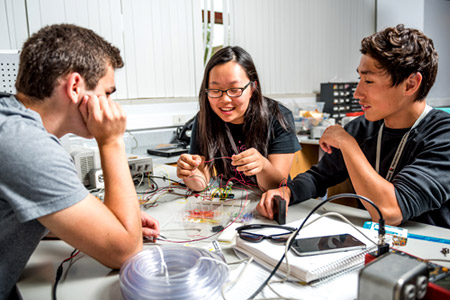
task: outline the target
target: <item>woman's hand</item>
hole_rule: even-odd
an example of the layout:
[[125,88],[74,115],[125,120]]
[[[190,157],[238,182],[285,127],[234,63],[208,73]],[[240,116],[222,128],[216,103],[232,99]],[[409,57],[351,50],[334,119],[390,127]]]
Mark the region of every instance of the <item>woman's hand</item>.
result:
[[177,177],[181,179],[185,179],[193,175],[195,175],[196,171],[201,163],[202,162],[202,158],[198,155],[184,154],[182,154],[178,160],[177,163]]
[[260,152],[254,148],[250,148],[236,155],[233,155],[231,164],[236,167],[237,171],[242,172],[247,176],[251,176],[259,174],[264,168],[268,162],[267,158],[260,154]]

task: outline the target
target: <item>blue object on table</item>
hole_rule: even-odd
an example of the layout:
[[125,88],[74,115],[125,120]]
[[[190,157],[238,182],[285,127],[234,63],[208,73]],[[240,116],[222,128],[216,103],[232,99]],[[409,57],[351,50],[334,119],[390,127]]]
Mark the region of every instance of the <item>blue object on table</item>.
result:
[[411,238],[416,239],[429,241],[433,242],[437,242],[441,243],[450,244],[450,240],[449,239],[439,238],[428,236],[420,235],[409,233],[408,234],[408,238]]

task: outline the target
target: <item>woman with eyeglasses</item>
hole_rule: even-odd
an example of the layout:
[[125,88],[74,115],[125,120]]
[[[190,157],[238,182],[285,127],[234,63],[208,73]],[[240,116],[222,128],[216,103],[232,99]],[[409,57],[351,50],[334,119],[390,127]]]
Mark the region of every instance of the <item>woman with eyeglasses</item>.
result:
[[177,176],[182,179],[187,186],[195,191],[202,191],[207,187],[212,176],[224,182],[231,180],[238,183],[259,187],[263,191],[277,187],[288,178],[295,152],[301,149],[295,133],[293,116],[291,111],[276,101],[262,95],[260,80],[251,56],[243,48],[235,46],[221,49],[211,58],[206,67],[199,95],[200,110],[196,117],[192,132],[189,154],[182,154],[177,163]]

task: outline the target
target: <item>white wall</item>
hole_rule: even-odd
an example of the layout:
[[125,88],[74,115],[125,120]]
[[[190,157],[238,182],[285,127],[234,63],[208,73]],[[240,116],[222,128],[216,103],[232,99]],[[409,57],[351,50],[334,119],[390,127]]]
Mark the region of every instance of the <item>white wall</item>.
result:
[[202,45],[202,35],[200,5],[198,0],[86,0],[26,0],[20,1],[0,0],[0,49],[20,49],[27,37],[46,25],[57,23],[71,23],[90,28],[119,48],[125,61],[125,67],[116,72],[117,99],[189,97],[195,96],[201,79],[203,66],[201,49]]
[[[450,65],[448,61],[449,1],[438,0],[274,0],[224,0],[225,10],[229,12],[230,35],[226,37],[232,45],[241,45],[252,55],[260,75],[263,91],[267,95],[278,95],[299,103],[310,100],[312,93],[319,91],[321,82],[334,81],[357,81],[356,69],[360,58],[360,40],[379,28],[402,22],[408,26],[423,28],[432,37],[441,56],[438,79],[430,94],[435,98],[448,98],[450,85],[446,84]],[[201,18],[201,6],[203,0],[5,0],[0,0],[0,49],[18,49],[29,35],[46,24],[68,22],[91,28],[120,48],[125,60],[125,67],[116,72],[118,90],[116,98],[120,99],[129,114],[129,129],[141,128],[141,126],[160,127],[175,125],[174,120],[178,117],[187,118],[198,110],[197,96],[203,73],[203,40]]]
[[425,0],[424,21],[424,32],[433,39],[434,44],[439,56],[439,66],[436,81],[428,97],[432,105],[439,106],[450,106],[450,84],[449,86],[450,73],[450,1],[440,0]]
[[377,23],[376,30],[379,31],[387,27],[391,27],[399,24],[403,24],[407,27],[417,28],[415,29],[423,30],[424,26],[424,0],[377,0]]
[[27,22],[25,10],[25,1],[9,0],[0,0],[0,49],[5,49],[9,50],[16,49],[20,49],[23,43],[28,36]]
[[433,40],[436,49],[439,55],[439,66],[436,81],[427,98],[428,103],[433,106],[450,106],[450,86],[448,83],[450,76],[450,38],[450,1],[444,0],[398,0],[394,1],[390,0],[378,0],[377,7],[377,31],[387,27],[399,24],[418,29],[422,31]]
[[263,93],[271,94],[308,93],[320,91],[320,83],[332,81],[357,81],[356,69],[360,59],[360,42],[363,37],[374,32],[375,28],[375,1],[371,0],[299,0],[230,0],[231,6],[231,29],[232,43],[243,47],[252,55],[261,77]]

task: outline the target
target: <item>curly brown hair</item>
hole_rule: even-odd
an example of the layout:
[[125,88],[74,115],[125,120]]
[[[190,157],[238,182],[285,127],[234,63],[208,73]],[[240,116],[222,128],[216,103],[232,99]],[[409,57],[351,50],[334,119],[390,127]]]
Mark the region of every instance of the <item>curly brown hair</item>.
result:
[[114,69],[121,68],[124,64],[119,49],[112,45],[93,31],[85,28],[70,24],[56,24],[44,27],[30,37],[24,44],[20,54],[19,68],[15,86],[17,91],[22,93],[36,100],[40,100],[51,96],[55,86],[61,77],[72,72],[78,72],[85,81],[87,89],[92,90],[97,86],[99,80],[106,75],[107,68],[110,64]]
[[376,60],[379,68],[385,70],[391,77],[393,86],[400,84],[413,73],[420,72],[423,78],[419,91],[415,100],[418,101],[424,100],[435,81],[438,68],[438,55],[434,47],[433,41],[420,31],[412,28],[405,28],[403,24],[400,24],[395,27],[389,27],[379,32],[373,34],[363,39],[361,43],[361,54],[368,55]]

